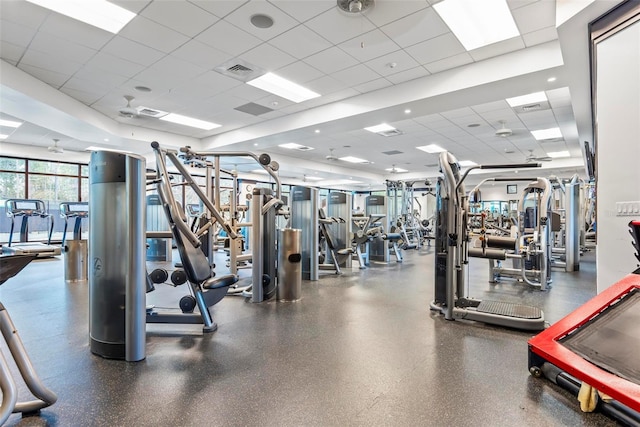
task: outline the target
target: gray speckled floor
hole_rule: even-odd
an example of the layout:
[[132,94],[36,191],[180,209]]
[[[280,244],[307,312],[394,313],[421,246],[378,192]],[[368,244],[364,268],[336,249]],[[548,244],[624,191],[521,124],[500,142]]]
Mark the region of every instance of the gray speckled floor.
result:
[[[108,360],[92,355],[88,348],[87,283],[65,284],[62,257],[34,262],[0,288],[0,299],[10,312],[42,380],[59,395],[59,401],[36,417],[11,416],[7,425],[112,426],[185,426],[189,425],[260,426],[413,426],[417,425],[476,426],[595,426],[616,425],[600,414],[582,414],[573,398],[548,382],[530,377],[527,371],[527,341],[531,334],[478,324],[446,321],[427,308],[433,296],[433,253],[409,251],[403,264],[375,265],[365,271],[354,269],[339,277],[324,271],[319,282],[303,282],[303,298],[300,302],[252,304],[239,297],[227,297],[212,310],[220,329],[203,337],[200,326],[170,325],[147,325],[147,360],[136,363]],[[544,294],[509,282],[493,286],[487,283],[487,264],[481,260],[471,260],[471,296],[539,305],[552,323],[595,295],[594,253],[586,254],[578,273],[554,272],[553,288]],[[161,287],[149,296],[149,301],[159,305],[175,304],[187,290]]]

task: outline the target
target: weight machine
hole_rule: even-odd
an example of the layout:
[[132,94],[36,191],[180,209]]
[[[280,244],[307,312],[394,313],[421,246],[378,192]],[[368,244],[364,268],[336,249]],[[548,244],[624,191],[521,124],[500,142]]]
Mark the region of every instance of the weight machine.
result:
[[542,330],[545,326],[543,313],[539,308],[518,304],[494,301],[484,301],[471,298],[466,295],[465,283],[467,279],[469,240],[467,214],[469,210],[468,199],[463,182],[470,171],[474,169],[495,169],[540,167],[540,165],[531,163],[508,165],[480,165],[469,168],[462,174],[457,160],[451,153],[442,152],[439,159],[440,169],[444,176],[438,179],[436,190],[437,196],[437,203],[435,251],[436,262],[435,275],[435,299],[430,305],[431,310],[439,312],[448,320],[466,319],[519,329],[530,330]]

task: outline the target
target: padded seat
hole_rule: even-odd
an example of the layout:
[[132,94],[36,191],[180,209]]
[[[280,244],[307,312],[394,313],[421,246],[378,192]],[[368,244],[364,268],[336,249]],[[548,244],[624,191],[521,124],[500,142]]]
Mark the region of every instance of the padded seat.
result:
[[217,289],[230,286],[236,283],[239,279],[237,275],[231,274],[218,277],[212,277],[208,279],[201,284],[204,289]]

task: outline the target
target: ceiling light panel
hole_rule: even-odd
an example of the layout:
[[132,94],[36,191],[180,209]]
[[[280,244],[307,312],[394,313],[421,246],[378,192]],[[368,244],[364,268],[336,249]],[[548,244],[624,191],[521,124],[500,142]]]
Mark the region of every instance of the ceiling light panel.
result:
[[545,92],[538,92],[516,97],[510,98],[505,99],[511,107],[516,107],[518,106],[544,102],[548,100],[546,96]]
[[570,152],[568,151],[560,151],[556,152],[548,152],[547,155],[552,158],[561,158],[570,157]]
[[9,135],[4,134],[0,134],[0,140],[2,140],[6,139]]
[[183,125],[200,129],[207,130],[211,130],[216,128],[221,127],[221,125],[214,123],[201,120],[173,113],[170,113],[158,119],[161,120]]
[[395,128],[385,123],[382,123],[382,124],[374,126],[369,127],[365,127],[364,130],[366,130],[370,132],[377,133],[391,131],[395,130]]
[[137,15],[128,10],[107,1],[101,0],[65,0],[61,1],[53,0],[26,0],[32,3],[64,15],[74,19],[116,34],[128,23]]
[[325,179],[325,178],[314,176],[306,176],[305,179],[311,181],[321,181]]
[[400,168],[395,167],[393,168],[386,168],[385,171],[392,172],[403,173],[408,172],[408,170]]
[[359,158],[351,156],[345,156],[338,159],[340,160],[351,163],[360,163],[364,164],[365,163],[369,163],[369,161]]
[[466,167],[477,166],[477,163],[470,160],[463,160],[458,162],[461,167]]
[[4,119],[0,119],[0,126],[5,127],[17,128],[21,126],[23,123],[21,122],[8,120]]
[[248,80],[247,84],[271,93],[294,102],[298,103],[321,96],[319,94],[299,85],[272,73],[267,73],[257,78],[249,81]]
[[280,144],[279,147],[287,149],[294,149],[302,151],[309,151],[314,149],[313,147],[305,146],[300,144],[294,143],[288,143],[284,144]]
[[537,141],[538,140],[544,140],[558,138],[562,138],[562,135],[559,128],[555,127],[556,128],[543,129],[541,130],[531,131],[531,133]]
[[421,150],[430,154],[434,154],[446,151],[448,151],[436,144],[431,144],[425,146],[415,147],[420,150]]
[[521,35],[520,34],[507,4],[506,0],[445,0],[432,6],[468,51]]

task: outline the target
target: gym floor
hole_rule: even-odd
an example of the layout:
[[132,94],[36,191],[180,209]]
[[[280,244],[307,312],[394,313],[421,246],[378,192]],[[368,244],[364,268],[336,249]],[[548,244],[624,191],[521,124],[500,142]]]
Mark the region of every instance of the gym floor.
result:
[[[64,283],[64,257],[35,261],[0,288],[0,299],[11,315],[41,380],[58,395],[58,401],[35,417],[12,415],[6,425],[37,426],[340,426],[352,425],[375,426],[443,425],[450,426],[603,426],[616,424],[601,414],[582,414],[574,397],[547,381],[530,377],[527,368],[527,341],[533,334],[475,323],[449,322],[428,309],[433,296],[434,254],[427,249],[406,252],[403,264],[373,265],[368,270],[346,270],[341,277],[322,271],[319,282],[303,282],[302,298],[299,302],[253,304],[240,297],[227,297],[211,310],[220,329],[204,337],[198,325],[147,325],[146,360],[135,363],[104,359],[90,353],[88,343],[88,283]],[[486,261],[472,258],[470,268],[470,296],[541,306],[549,323],[556,321],[595,295],[595,252],[585,253],[578,273],[553,272],[552,289],[542,293],[508,281],[490,286]],[[156,285],[157,290],[148,295],[148,303],[174,307],[187,289]],[[224,255],[219,253],[218,270],[224,274]],[[20,386],[20,400],[30,399],[24,386]],[[248,277],[251,271],[242,269],[241,275]]]

